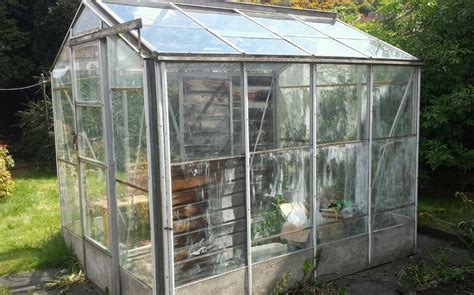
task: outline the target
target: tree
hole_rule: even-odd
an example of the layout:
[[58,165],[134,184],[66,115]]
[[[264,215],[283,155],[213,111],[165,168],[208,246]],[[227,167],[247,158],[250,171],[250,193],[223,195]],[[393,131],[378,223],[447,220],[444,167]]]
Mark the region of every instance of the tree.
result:
[[383,0],[380,4],[378,11],[380,18],[367,23],[357,23],[360,28],[417,56],[424,64],[422,68],[422,77],[421,100],[422,107],[421,120],[421,135],[420,156],[422,167],[434,171],[441,169],[454,169],[465,171],[474,168],[474,88],[473,84],[474,78],[474,27],[473,23],[474,13],[474,1],[470,0]]

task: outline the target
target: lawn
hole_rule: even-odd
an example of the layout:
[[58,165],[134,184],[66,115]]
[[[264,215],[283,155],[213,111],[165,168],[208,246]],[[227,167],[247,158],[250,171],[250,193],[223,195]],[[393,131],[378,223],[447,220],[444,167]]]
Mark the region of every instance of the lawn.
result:
[[418,203],[418,219],[419,225],[425,226],[452,233],[457,233],[457,227],[460,222],[474,222],[474,201],[468,198],[463,200],[462,195],[458,196],[446,197],[426,197],[420,196]]
[[60,218],[56,176],[55,172],[44,169],[30,169],[19,171],[14,175],[15,185],[15,190],[11,197],[0,202],[0,275],[3,275],[36,269],[41,269],[53,267],[65,267],[71,264],[72,258],[72,252],[65,243],[60,234]]

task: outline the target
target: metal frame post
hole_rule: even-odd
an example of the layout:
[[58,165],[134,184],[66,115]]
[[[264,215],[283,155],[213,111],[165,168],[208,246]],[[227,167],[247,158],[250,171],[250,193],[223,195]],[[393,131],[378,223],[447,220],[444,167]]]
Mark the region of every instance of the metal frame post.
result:
[[152,260],[153,280],[152,287],[154,295],[163,294],[168,294],[166,287],[166,275],[165,244],[163,220],[162,216],[163,212],[162,199],[162,175],[163,177],[161,166],[163,162],[162,151],[160,148],[159,129],[163,125],[160,121],[158,112],[162,110],[158,108],[157,92],[157,74],[155,71],[155,62],[151,59],[144,59],[144,83],[145,105],[145,113],[147,128],[147,150],[148,172],[149,177],[148,184],[148,190],[152,252]]
[[419,159],[419,145],[420,141],[419,137],[420,121],[420,112],[421,90],[421,67],[417,67],[415,74],[415,87],[414,92],[415,96],[414,109],[414,131],[416,132],[415,155],[415,173],[413,177],[415,178],[414,187],[415,206],[414,215],[415,213],[414,220],[415,231],[414,244],[414,251],[416,254],[417,248],[417,235],[418,213],[418,181]]
[[158,130],[160,150],[159,148],[161,185],[161,201],[162,229],[164,232],[164,240],[163,238],[164,250],[163,257],[164,261],[165,287],[165,294],[174,294],[175,290],[174,271],[174,258],[173,229],[172,204],[171,167],[170,160],[170,141],[169,118],[167,76],[165,61],[160,63],[155,63],[156,82],[157,84],[156,94],[158,111],[158,122],[159,126]]
[[78,109],[80,108],[76,102],[76,94],[77,86],[75,74],[74,55],[74,49],[70,46],[70,54],[71,88],[72,86],[71,92],[74,105],[74,116],[75,124],[74,128],[76,137],[76,151],[77,149],[76,158],[76,170],[78,183],[78,187],[79,199],[81,228],[82,256],[83,262],[84,274],[87,278],[86,246],[85,245],[85,205],[83,197],[84,195],[84,191],[83,184],[84,182],[82,170],[82,166],[80,160],[80,146],[79,125],[80,121]]
[[252,248],[251,225],[251,209],[250,186],[250,168],[251,170],[250,161],[249,131],[248,90],[248,74],[247,70],[246,63],[241,63],[242,86],[243,104],[242,106],[243,110],[243,119],[242,117],[244,123],[243,136],[244,153],[245,157],[245,194],[246,216],[247,244],[247,280],[248,294],[251,295],[252,293]]
[[372,145],[373,113],[373,66],[369,64],[368,69],[367,85],[369,109],[368,112],[369,116],[368,125],[368,260],[370,266],[372,259]]
[[[311,106],[311,139],[312,149],[311,172],[311,185],[312,215],[312,224],[313,228],[312,232],[313,248],[313,262],[315,266],[317,262],[316,260],[317,252],[317,222],[316,215],[319,211],[319,201],[317,198],[317,92],[317,64],[313,63],[310,66],[310,84]],[[314,273],[316,279],[317,275],[317,270]]]
[[118,242],[117,205],[115,187],[115,165],[113,145],[113,136],[112,115],[109,84],[108,65],[107,38],[103,38],[99,40],[99,56],[100,78],[101,82],[103,107],[102,115],[104,135],[106,171],[107,181],[107,196],[109,227],[109,243],[112,260],[111,272],[112,278],[112,294],[121,294],[120,273],[120,255]]

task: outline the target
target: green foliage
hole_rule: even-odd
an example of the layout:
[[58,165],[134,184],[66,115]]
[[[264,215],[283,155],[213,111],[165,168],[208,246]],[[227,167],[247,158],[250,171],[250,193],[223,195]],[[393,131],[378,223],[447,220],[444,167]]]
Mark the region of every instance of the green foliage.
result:
[[264,210],[261,214],[261,219],[253,224],[252,229],[252,239],[256,240],[270,236],[276,233],[280,232],[282,227],[285,222],[285,217],[281,211],[280,206],[282,203],[282,196],[276,196],[272,201],[271,206],[268,210]]
[[446,168],[462,170],[471,170],[474,166],[474,141],[472,137],[474,130],[474,97],[472,68],[474,68],[474,27],[471,22],[474,17],[474,1],[468,0],[382,0],[377,9],[378,18],[369,22],[361,22],[355,23],[359,28],[416,56],[423,62],[422,71],[421,103],[422,107],[420,157],[422,168],[426,171]]
[[14,182],[10,173],[9,168],[14,167],[14,162],[5,145],[0,145],[0,200],[4,199],[10,196],[13,191],[14,187]]
[[44,100],[30,101],[24,111],[20,111],[16,114],[19,118],[19,126],[21,130],[21,138],[18,144],[14,146],[14,154],[24,159],[54,163],[55,155],[53,119],[52,102],[48,99]]
[[459,282],[464,281],[467,274],[474,274],[474,264],[466,266],[459,266],[459,267],[450,265],[448,257],[443,251],[441,254],[429,260],[424,260],[416,264],[408,266],[401,271],[399,276],[400,280],[408,280],[419,290],[423,290],[437,287],[439,284],[447,282]]

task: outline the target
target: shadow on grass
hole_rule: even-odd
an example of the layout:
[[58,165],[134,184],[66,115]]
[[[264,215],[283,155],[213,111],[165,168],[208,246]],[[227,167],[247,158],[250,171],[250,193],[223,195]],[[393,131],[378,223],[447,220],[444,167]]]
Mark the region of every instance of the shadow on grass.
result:
[[64,268],[70,271],[77,261],[71,246],[67,245],[61,234],[57,229],[53,230],[52,229],[46,232],[45,237],[40,246],[41,247],[26,247],[16,248],[0,254],[0,260],[6,265],[6,269],[0,269],[0,273],[6,274],[10,274],[22,269],[25,269],[25,259],[30,263],[29,268],[37,270],[52,268]]

